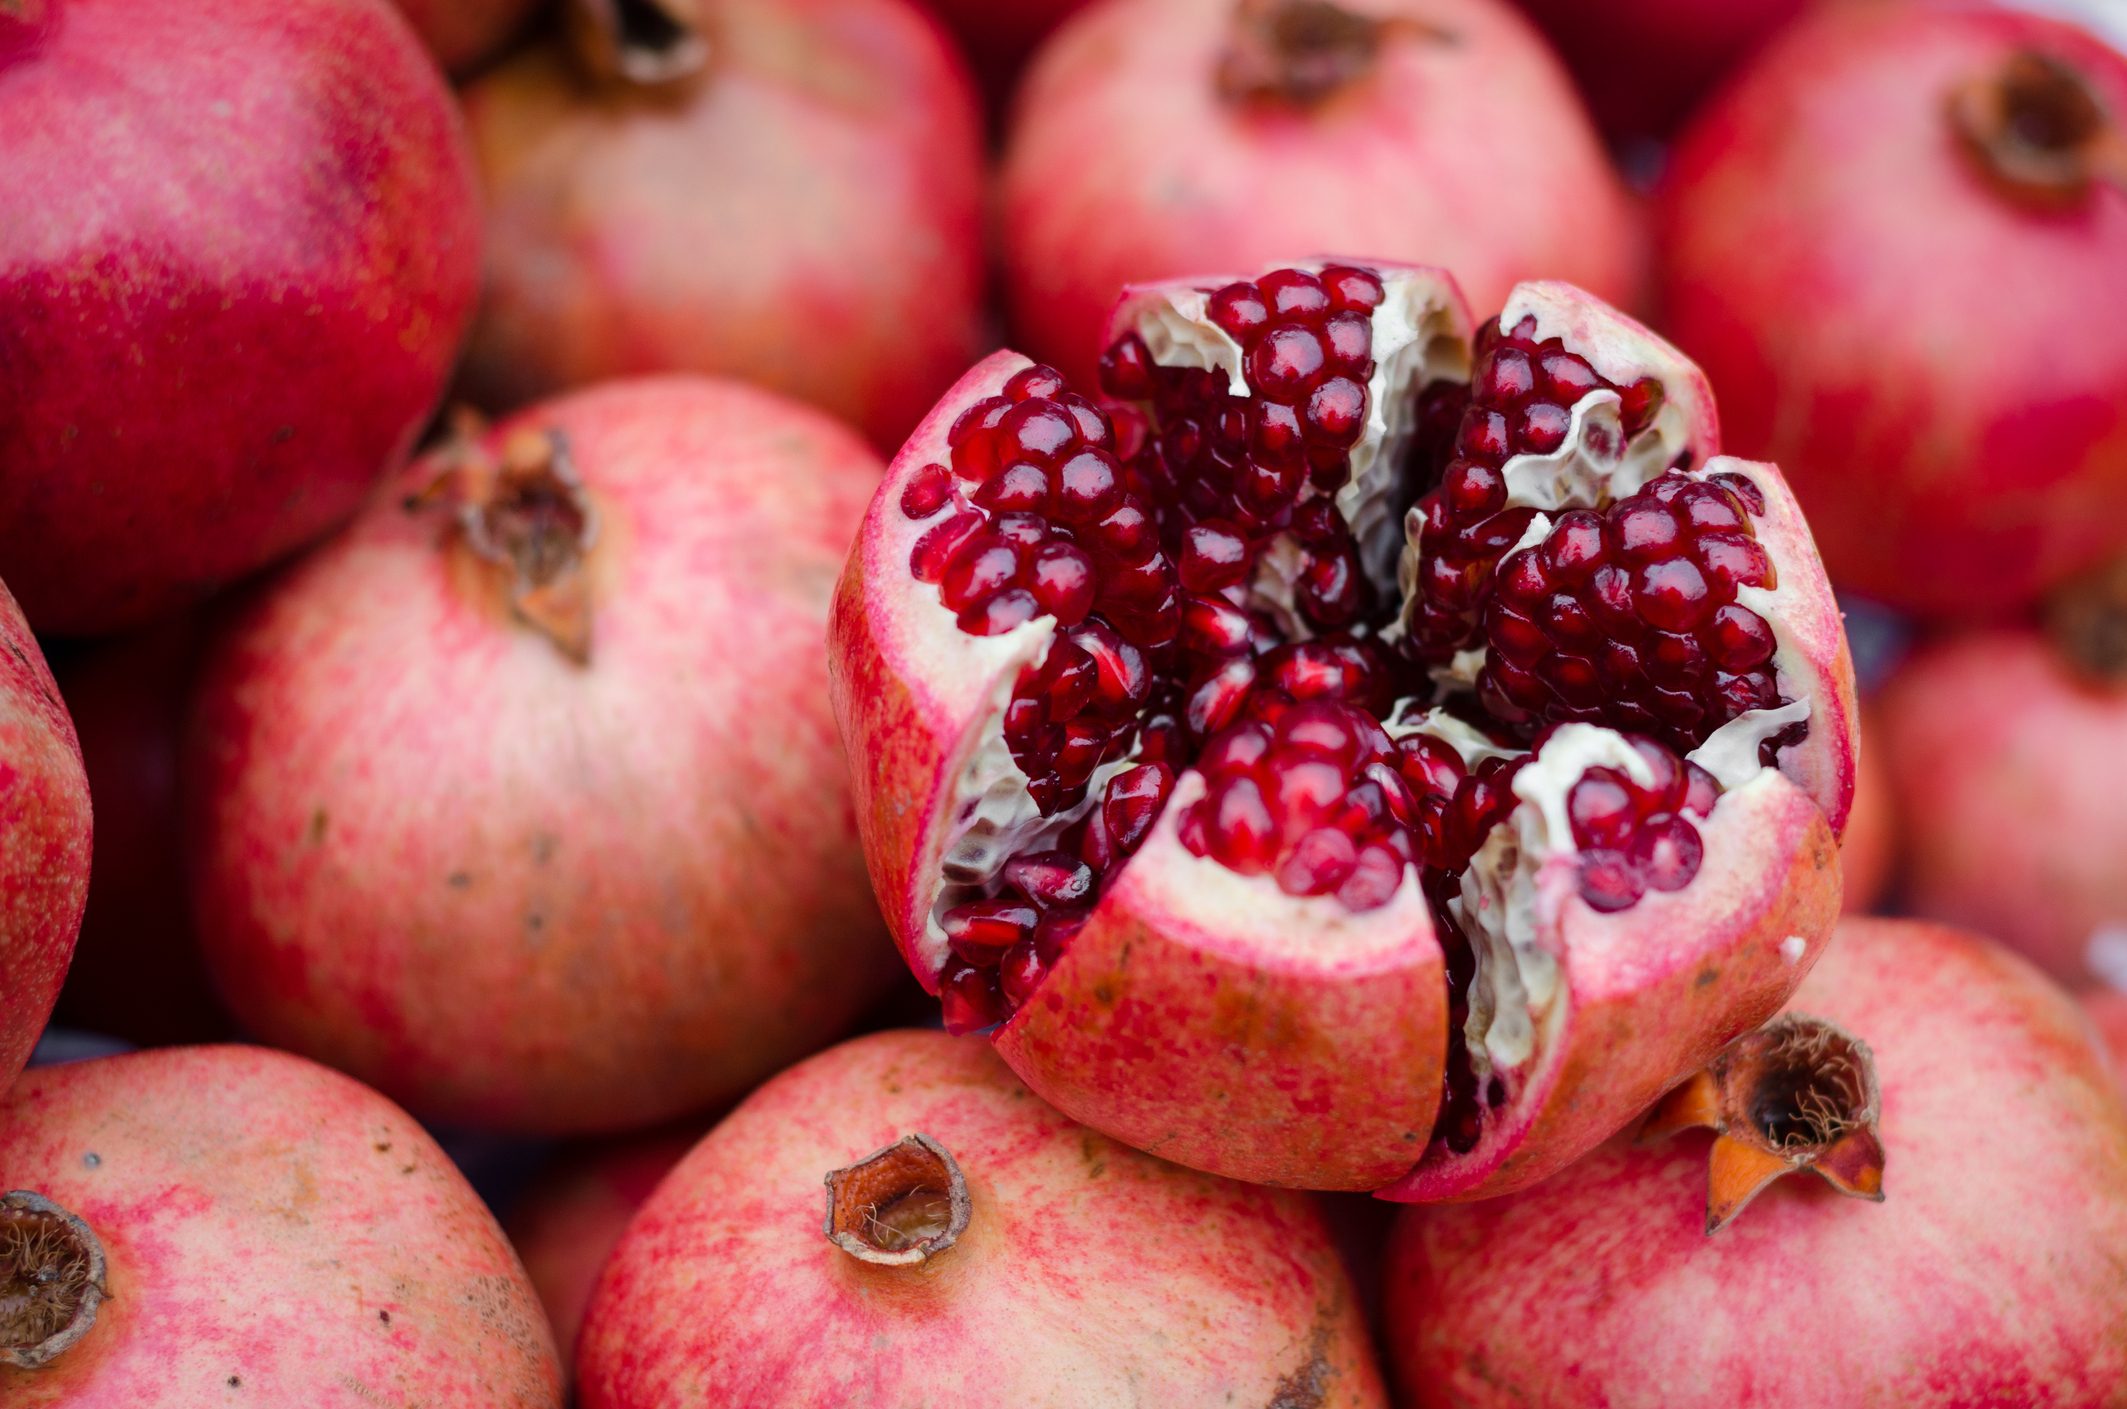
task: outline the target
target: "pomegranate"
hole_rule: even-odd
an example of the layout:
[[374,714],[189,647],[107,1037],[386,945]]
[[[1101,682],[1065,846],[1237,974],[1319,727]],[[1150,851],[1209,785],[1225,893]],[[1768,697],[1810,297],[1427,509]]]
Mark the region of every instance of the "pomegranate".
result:
[[1537,1179],[1600,1141],[1735,1035],[1768,1017],[1807,970],[1839,904],[1835,839],[1850,797],[1853,704],[1845,640],[1806,530],[1775,468],[1718,457],[1714,408],[1694,367],[1640,326],[1567,285],[1524,284],[1473,338],[1453,283],[1418,267],[1310,263],[1257,276],[1132,287],[1118,309],[1103,366],[1108,412],[1049,369],[1001,352],[970,370],[893,462],[845,570],[831,626],[835,707],[850,749],[868,863],[903,954],[958,1032],[986,1028],[1021,1079],[1071,1117],[1164,1158],[1251,1181],[1439,1199],[1494,1193]]
[[1624,138],[1660,137],[1672,130],[1717,82],[1812,5],[1812,0],[1726,0],[1715,5],[1696,0],[1613,0],[1598,6],[1579,0],[1516,0],[1519,5],[1552,38],[1605,131]]
[[145,1046],[230,1037],[231,1025],[212,989],[189,916],[184,887],[177,785],[178,747],[189,686],[203,634],[198,621],[184,617],[132,635],[64,650],[53,661],[58,686],[76,725],[98,821],[80,937],[56,1010],[59,1021]]
[[1032,1097],[988,1051],[935,1032],[888,1031],[842,1045],[778,1076],[746,1100],[667,1176],[626,1232],[596,1285],[577,1352],[582,1409],[772,1402],[781,1409],[1009,1404],[1091,1409],[1113,1405],[1386,1406],[1358,1305],[1318,1210],[1302,1196],[1214,1179],[1154,1160],[1087,1131]]
[[480,230],[473,170],[447,89],[406,27],[382,0],[18,0],[0,10],[0,180],[11,214],[0,230],[0,568],[40,632],[104,632],[166,612],[320,535],[352,512],[380,473],[403,455],[435,405],[475,297]]
[[443,68],[458,74],[472,69],[493,54],[523,26],[538,0],[394,0]]
[[2103,990],[2085,994],[2082,1000],[2089,1015],[2095,1024],[2110,1059],[2122,1094],[2127,1096],[2127,990]]
[[249,1031],[362,1076],[428,1116],[461,1125],[557,1133],[633,1129],[727,1100],[838,1033],[884,986],[893,964],[860,866],[844,762],[825,697],[824,628],[836,569],[880,469],[857,437],[814,411],[740,384],[667,377],[610,385],[548,403],[412,470],[410,503],[378,502],[346,533],[271,587],[213,646],[199,687],[185,775],[195,915],[215,980]]
[[564,1155],[521,1196],[505,1225],[553,1328],[565,1373],[572,1366],[574,1345],[597,1276],[631,1220],[662,1179],[696,1143],[696,1134],[661,1133],[623,1141],[587,1146]]
[[1845,1199],[1818,1180],[1780,1180],[1713,1237],[1701,1231],[1709,1184],[1707,1143],[1692,1136],[1609,1146],[1539,1190],[1471,1207],[1407,1210],[1391,1246],[1387,1344],[1402,1383],[1426,1404],[1579,1406],[1978,1405],[2108,1405],[2127,1401],[2127,1120],[2067,998],[2013,955],[1974,936],[1916,921],[1848,920],[1794,1000],[1795,1009],[1836,1023],[1846,1039],[1816,1048],[1817,1060],[1758,1062],[1741,1098],[1765,1141],[1785,1148],[1850,1125],[1856,1061],[1873,1054],[1884,1156],[1880,1205]]
[[1790,473],[1837,581],[1894,606],[1937,615],[2012,609],[2127,543],[2127,325],[2090,313],[2127,302],[2127,60],[2076,28],[2042,17],[1983,7],[1835,6],[1790,30],[1694,122],[1678,148],[1661,204],[1662,296],[1669,332],[1701,358],[1723,399],[1729,439],[1742,452],[1778,460]]
[[1861,914],[1876,909],[1890,889],[1898,851],[1898,821],[1883,758],[1881,727],[1873,709],[1864,711],[1863,736],[1871,745],[1857,752],[1852,803],[1841,845],[1844,913]]
[[490,201],[488,294],[469,354],[465,385],[483,403],[503,407],[598,377],[674,369],[738,376],[829,409],[887,446],[898,442],[976,348],[982,287],[980,115],[967,73],[934,21],[902,0],[703,0],[701,72],[653,87],[630,81],[628,72],[684,61],[667,48],[646,58],[633,48],[595,60],[598,77],[554,43],[531,48],[470,86],[463,96]]
[[50,1014],[73,953],[87,891],[91,848],[90,795],[74,728],[38,646],[10,593],[0,584],[0,976],[0,1094],[19,1075]]
[[1612,301],[1631,302],[1640,279],[1640,221],[1560,65],[1525,22],[1500,0],[1432,0],[1418,8],[1361,0],[1102,0],[1069,22],[1039,54],[1019,94],[1000,177],[1003,283],[1016,333],[1033,354],[1087,385],[1104,320],[1119,285],[1222,267],[1245,268],[1313,249],[1361,251],[1448,267],[1480,308],[1500,308],[1517,278],[1567,278]]
[[2118,841],[2127,831],[2127,790],[2111,772],[2112,761],[2127,756],[2127,655],[2109,655],[2127,636],[2097,646],[2109,659],[2070,657],[2033,629],[2001,627],[1925,646],[1903,665],[1883,691],[1880,741],[1897,807],[1904,817],[1905,900],[1914,912],[1980,930],[2011,945],[2065,982],[2084,985],[2104,975],[2127,979],[2127,877],[2120,868]]
[[239,1403],[358,1409],[389,1402],[447,1409],[560,1409],[563,1387],[550,1336],[522,1270],[493,1218],[441,1149],[411,1118],[369,1089],[299,1058],[252,1047],[169,1048],[34,1070],[0,1106],[0,1170],[24,1191],[0,1196],[0,1398],[14,1409],[195,1409]]

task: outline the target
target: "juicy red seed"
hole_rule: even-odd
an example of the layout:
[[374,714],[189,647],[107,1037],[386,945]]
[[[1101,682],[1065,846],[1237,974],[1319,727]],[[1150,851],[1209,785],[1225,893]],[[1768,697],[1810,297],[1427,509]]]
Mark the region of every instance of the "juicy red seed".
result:
[[1571,510],[1559,516],[1541,548],[1541,559],[1547,574],[1561,586],[1571,587],[1583,581],[1601,561],[1604,552],[1603,521],[1599,515],[1589,510]]
[[1308,398],[1305,415],[1306,424],[1316,437],[1344,447],[1355,443],[1363,430],[1367,411],[1367,392],[1360,383],[1347,377],[1334,377],[1315,388]]
[[1638,571],[1635,582],[1635,598],[1642,618],[1659,629],[1681,632],[1694,630],[1710,616],[1713,605],[1712,595],[1702,571],[1688,559],[1672,559],[1647,565]]
[[1633,790],[1624,776],[1613,769],[1590,769],[1569,791],[1568,814],[1576,844],[1583,848],[1599,846],[1615,847],[1625,840],[1638,816]]
[[1536,363],[1540,390],[1550,400],[1569,408],[1605,384],[1586,361],[1575,355],[1561,351],[1551,351],[1541,355]]
[[1506,504],[1507,490],[1504,478],[1496,468],[1475,460],[1457,460],[1450,465],[1440,491],[1448,505],[1458,519],[1469,520],[1495,514]]
[[1618,551],[1626,561],[1642,562],[1666,555],[1675,549],[1682,539],[1682,530],[1673,514],[1658,504],[1643,501],[1625,500],[1612,509],[1609,521],[1609,534]]
[[1096,522],[1112,512],[1121,500],[1119,467],[1107,452],[1088,448],[1072,455],[1057,470],[1055,484],[1055,511],[1059,519],[1068,524],[1082,524]]
[[1731,595],[1740,586],[1773,587],[1775,578],[1769,558],[1760,544],[1750,537],[1732,533],[1712,533],[1699,540],[1696,546],[1698,559],[1713,580],[1722,584],[1725,592]]
[[1006,1015],[1005,1004],[992,973],[972,966],[961,965],[950,968],[941,980],[940,997],[943,1020],[947,1031],[956,1035],[974,1032],[1001,1022]]
[[1739,473],[1725,471],[1709,476],[1711,482],[1718,483],[1736,495],[1751,515],[1762,516],[1766,511],[1766,503],[1762,491],[1754,481]]
[[1178,568],[1181,583],[1187,589],[1199,593],[1213,592],[1242,581],[1249,565],[1249,550],[1246,538],[1231,524],[1215,520],[1207,520],[1190,526],[1184,533]]
[[1506,413],[1473,405],[1465,414],[1456,439],[1456,451],[1461,457],[1483,461],[1488,470],[1502,464],[1512,453],[1512,437]]
[[1200,677],[1190,688],[1184,712],[1190,732],[1201,738],[1210,736],[1230,724],[1247,704],[1257,681],[1257,669],[1252,658],[1241,656],[1227,660]]
[[1142,652],[1108,626],[1097,621],[1087,623],[1072,633],[1068,640],[1092,660],[1096,671],[1095,697],[1107,713],[1119,714],[1142,705],[1147,697],[1151,682],[1150,672]]
[[970,964],[993,964],[998,955],[1013,944],[1031,935],[1040,915],[1033,907],[1021,901],[990,899],[962,903],[946,911],[940,918],[940,924],[953,951]]
[[1224,657],[1248,651],[1252,636],[1252,620],[1246,612],[1220,597],[1192,596],[1184,601],[1181,613],[1181,640],[1185,649],[1199,656]]
[[1696,876],[1703,857],[1703,843],[1696,829],[1683,817],[1665,816],[1639,832],[1633,840],[1631,854],[1651,889],[1664,892],[1680,891]]
[[1239,342],[1245,344],[1268,323],[1270,314],[1264,300],[1252,283],[1238,282],[1214,291],[1207,303],[1207,313],[1213,323]]
[[957,611],[988,598],[1013,583],[1020,571],[1020,554],[1014,546],[994,536],[986,535],[969,539],[955,555],[945,571],[941,585],[941,593],[946,604]]
[[913,520],[928,518],[944,506],[949,498],[951,486],[950,474],[943,465],[932,464],[924,467],[911,477],[904,489],[900,504],[904,516]]
[[1056,617],[1061,625],[1070,626],[1083,621],[1092,608],[1096,592],[1096,577],[1091,559],[1076,544],[1050,543],[1042,546],[1035,554],[1029,572],[1029,587],[1043,611]]
[[1141,563],[1157,549],[1158,539],[1156,526],[1141,504],[1127,497],[1119,506],[1091,528],[1089,536],[1111,557],[1124,564]]
[[912,552],[911,571],[916,580],[928,583],[937,583],[945,573],[948,564],[966,542],[982,531],[985,520],[980,513],[970,510],[956,514],[925,531]]
[[1534,372],[1526,352],[1511,346],[1502,346],[1487,354],[1478,367],[1472,382],[1472,395],[1475,402],[1494,407],[1503,407],[1521,401],[1535,389]]
[[1266,275],[1257,281],[1257,287],[1274,317],[1310,322],[1318,320],[1331,310],[1331,298],[1321,280],[1314,274],[1294,269],[1282,269]]
[[1073,418],[1081,441],[1091,448],[1108,449],[1114,445],[1116,438],[1112,425],[1106,414],[1089,399],[1075,392],[1066,392],[1055,398]]
[[1632,436],[1652,425],[1665,402],[1665,392],[1660,382],[1650,376],[1637,382],[1621,392],[1621,417],[1626,435]]
[[1581,859],[1579,890],[1582,899],[1595,911],[1609,913],[1625,910],[1636,904],[1645,892],[1646,880],[1639,868],[1623,855],[1614,851],[1603,850],[1584,853]]
[[1352,266],[1331,265],[1324,268],[1318,277],[1328,293],[1332,303],[1337,309],[1369,312],[1380,304],[1385,294],[1381,280],[1370,271]]
[[1078,436],[1076,422],[1067,411],[1045,400],[1022,402],[1005,415],[998,428],[1001,435],[1023,455],[1038,459],[1050,459],[1073,444]]
[[1106,394],[1119,400],[1143,400],[1152,394],[1155,382],[1154,361],[1142,339],[1132,332],[1117,341],[1102,354],[1100,366],[1101,388]]
[[997,515],[990,525],[996,537],[1022,550],[1030,551],[1050,540],[1050,529],[1046,520],[1039,514],[1024,512],[1008,512]]
[[1775,652],[1776,642],[1770,627],[1761,617],[1745,608],[1731,604],[1720,607],[1714,612],[1705,635],[1709,655],[1722,668],[1732,671],[1748,671],[1769,661]]
[[1210,792],[1191,811],[1203,829],[1204,844],[1208,853],[1231,869],[1247,874],[1263,874],[1275,861],[1276,827],[1258,782],[1252,777],[1241,775],[1222,778],[1212,785]]
[[1307,391],[1326,363],[1325,349],[1319,335],[1306,327],[1286,325],[1275,327],[1249,349],[1246,359],[1246,371],[1250,386],[1260,395],[1289,404],[1297,402]]
[[1007,862],[1003,870],[1004,880],[1029,901],[1044,910],[1087,903],[1091,899],[1096,879],[1093,869],[1071,853],[1058,850],[1023,854]]
[[1107,829],[1118,851],[1124,855],[1132,854],[1144,840],[1165,802],[1174,782],[1174,771],[1165,763],[1142,764],[1118,774],[1111,783],[1102,804]]
[[1526,453],[1547,454],[1557,450],[1564,442],[1570,427],[1570,416],[1564,408],[1550,402],[1534,401],[1521,408],[1515,421],[1514,436],[1518,449]]
[[974,403],[958,416],[948,434],[948,446],[957,449],[967,443],[978,432],[994,428],[1011,406],[1011,401],[1004,397],[988,397]]
[[1036,365],[1020,370],[1005,384],[1004,395],[1016,402],[1037,398],[1044,399],[1055,398],[1064,392],[1066,384],[1062,375],[1054,369],[1043,365]]
[[1357,868],[1358,851],[1351,838],[1340,831],[1323,826],[1306,833],[1296,842],[1277,868],[1275,879],[1280,888],[1290,894],[1301,896],[1324,895],[1338,890]]
[[1001,512],[1045,512],[1049,506],[1051,493],[1048,475],[1040,466],[1022,461],[1011,464],[1000,474],[983,485],[976,495],[977,502],[988,508]]
[[962,611],[957,619],[962,631],[974,636],[992,636],[1005,634],[1032,620],[1041,613],[1040,603],[1027,589],[1014,587]]
[[1371,369],[1372,328],[1370,319],[1365,313],[1347,311],[1333,314],[1324,325],[1332,364],[1345,371],[1363,373]]

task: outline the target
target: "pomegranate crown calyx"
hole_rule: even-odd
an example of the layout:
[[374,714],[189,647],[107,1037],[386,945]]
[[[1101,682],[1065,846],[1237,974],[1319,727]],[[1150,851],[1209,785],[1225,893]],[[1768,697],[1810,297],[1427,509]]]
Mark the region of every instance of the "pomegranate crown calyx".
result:
[[1231,102],[1286,106],[1304,111],[1316,108],[1371,72],[1385,43],[1408,36],[1445,44],[1458,43],[1456,34],[1412,16],[1375,16],[1353,12],[1329,0],[1239,0],[1215,76],[1219,93]]
[[1651,1112],[1638,1137],[1643,1144],[1697,1127],[1716,1131],[1710,1157],[1706,1232],[1710,1236],[1733,1221],[1756,1196],[1781,1176],[1807,1169],[1847,1196],[1882,1202],[1885,1155],[1879,1132],[1881,1096],[1869,1046],[1828,1021],[1787,1013],[1731,1044],[1709,1066],[1672,1091]]
[[594,80],[648,88],[672,84],[692,77],[705,69],[711,52],[702,32],[699,0],[570,0],[566,14],[569,41],[580,64]]
[[2071,208],[2084,204],[2098,186],[2107,185],[2127,194],[2127,133],[2077,66],[2037,50],[2021,50],[1993,70],[1959,83],[1948,96],[1948,115],[1953,130],[1982,173],[2008,196],[2038,207]]
[[34,1371],[52,1364],[91,1330],[105,1292],[106,1260],[100,1241],[81,1219],[37,1192],[17,1191],[0,1195],[0,1366]]
[[856,1260],[879,1266],[909,1266],[923,1263],[950,1250],[967,1227],[973,1210],[965,1178],[956,1160],[943,1145],[923,1133],[913,1133],[851,1165],[825,1175],[827,1195],[824,1233],[830,1242]]

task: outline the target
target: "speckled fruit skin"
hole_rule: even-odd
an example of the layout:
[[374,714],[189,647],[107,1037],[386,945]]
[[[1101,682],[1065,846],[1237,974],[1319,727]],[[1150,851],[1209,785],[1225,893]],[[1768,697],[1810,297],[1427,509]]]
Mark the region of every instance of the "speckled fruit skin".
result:
[[[1482,317],[1499,308],[1517,279],[1562,278],[1624,307],[1635,303],[1641,258],[1639,221],[1561,67],[1523,19],[1497,0],[1446,0],[1426,6],[1422,18],[1457,35],[1452,45],[1414,37],[1390,40],[1375,72],[1309,114],[1238,110],[1218,94],[1213,77],[1234,7],[1231,0],[1103,0],[1072,19],[1040,51],[1017,97],[998,190],[1004,287],[1019,347],[1090,386],[1102,329],[1122,285],[1222,268],[1247,269],[1321,250],[1446,267]],[[1386,13],[1393,7],[1352,2],[1352,10]]]
[[1915,921],[1848,920],[1791,1007],[1838,1022],[1872,1047],[1881,1084],[1886,1202],[1847,1200],[1808,1176],[1779,1181],[1715,1237],[1703,1233],[1708,1140],[1692,1135],[1644,1148],[1612,1144],[1558,1179],[1513,1199],[1408,1213],[1391,1246],[1386,1343],[1412,1405],[1696,1408],[1818,1404],[1949,1409],[2127,1404],[2127,1121],[2073,1006],[2059,990],[2007,951],[1969,934]]
[[58,1022],[144,1046],[226,1039],[233,1030],[208,977],[186,903],[177,781],[179,745],[192,675],[204,637],[201,621],[188,615],[133,634],[60,650],[53,663],[57,684],[76,725],[97,817],[87,899],[78,945],[56,1008]]
[[0,975],[0,1093],[21,1071],[51,1011],[75,946],[87,892],[91,850],[90,795],[75,730],[35,639],[7,588],[0,584]]
[[2112,1064],[2112,1069],[2123,1097],[2127,1097],[2127,991],[2104,990],[2083,994],[2082,1001],[2087,1012],[2095,1024]]
[[[578,1393],[585,1409],[638,1409],[772,1403],[780,1409],[932,1409],[947,1405],[1038,1405],[1046,1409],[1219,1405],[1386,1406],[1357,1303],[1318,1209],[1303,1197],[1211,1178],[1138,1154],[1070,1122],[1024,1089],[984,1046],[934,1032],[894,1031],[852,1041],[779,1076],[749,1098],[678,1166],[631,1225],[597,1286],[579,1347]],[[823,1176],[917,1130],[944,1144],[965,1171],[973,1216],[956,1244],[918,1268],[859,1263],[822,1236]]]
[[2127,962],[2127,876],[2120,864],[2119,838],[2127,831],[2127,794],[2109,765],[2127,749],[2127,690],[2082,682],[2043,635],[2027,629],[2002,629],[1971,634],[1923,649],[1895,674],[1882,695],[1880,744],[1904,827],[1906,900],[1915,912],[1978,930],[2004,941],[2070,985],[2087,983],[2112,966]]
[[676,370],[736,376],[824,407],[888,447],[902,437],[977,348],[983,277],[981,120],[966,68],[934,20],[902,0],[711,0],[701,7],[710,53],[707,70],[678,90],[636,94],[591,87],[555,44],[524,52],[467,89],[464,102],[490,201],[487,296],[468,356],[466,390],[494,410],[604,376]]
[[1900,821],[1884,759],[1885,747],[1874,707],[1863,710],[1862,746],[1855,751],[1853,801],[1841,842],[1843,888],[1842,907],[1845,914],[1866,914],[1883,901],[1893,882],[1899,843]]
[[2127,193],[2100,183],[2087,203],[2065,211],[2031,211],[1993,190],[1964,153],[1945,116],[1945,92],[2027,45],[2073,62],[2116,116],[2127,111],[2127,61],[2071,26],[2005,9],[1838,5],[1790,30],[1696,119],[1677,148],[1658,216],[1663,326],[1711,375],[1733,449],[1781,463],[1808,512],[1834,581],[1894,606],[1941,616],[2017,607],[2127,541],[2127,324],[2089,311],[2127,305]]
[[632,1219],[665,1176],[696,1144],[697,1135],[664,1133],[573,1150],[547,1169],[520,1197],[506,1220],[505,1228],[544,1307],[566,1372],[573,1366],[574,1347],[597,1277]]
[[105,632],[164,613],[315,538],[353,512],[374,480],[405,453],[438,399],[476,295],[480,231],[475,175],[448,90],[406,24],[380,0],[35,0],[44,21],[0,18],[0,189],[11,193],[0,242],[0,567],[40,632]]
[[489,56],[521,28],[537,6],[538,0],[394,0],[438,61],[446,69],[454,73],[467,71]]
[[595,624],[587,668],[510,616],[499,578],[438,521],[381,499],[353,528],[276,583],[221,637],[204,668],[185,765],[195,915],[215,978],[248,1030],[357,1074],[425,1115],[462,1124],[557,1133],[633,1129],[726,1100],[835,1035],[882,989],[893,963],[860,863],[842,753],[826,701],[825,623],[837,565],[880,470],[857,437],[814,411],[740,384],[674,377],[613,384],[552,402],[494,430],[495,446],[517,425],[561,430],[602,519],[588,562]]
[[364,1086],[299,1058],[252,1047],[172,1048],[38,1069],[24,1078],[0,1109],[0,1166],[9,1185],[39,1191],[86,1221],[107,1255],[107,1296],[87,1334],[51,1366],[31,1372],[0,1367],[0,1399],[14,1409],[202,1409],[243,1403],[337,1409],[414,1403],[438,1409],[560,1409],[563,1386],[551,1339],[526,1276],[493,1218],[441,1149],[409,1116]]

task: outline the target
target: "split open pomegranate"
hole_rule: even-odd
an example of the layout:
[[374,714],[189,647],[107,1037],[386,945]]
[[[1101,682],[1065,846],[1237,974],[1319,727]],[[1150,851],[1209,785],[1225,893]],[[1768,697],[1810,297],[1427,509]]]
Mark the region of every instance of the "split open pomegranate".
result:
[[907,444],[876,497],[842,580],[831,629],[835,704],[851,754],[871,875],[905,956],[957,1032],[990,1028],[998,1051],[1034,1090],[1080,1121],[1169,1159],[1237,1178],[1416,1199],[1474,1197],[1522,1187],[1588,1150],[1779,1005],[1808,970],[1839,908],[1837,839],[1850,799],[1855,718],[1844,633],[1807,529],[1775,468],[1719,457],[1715,409],[1699,371],[1648,331],[1569,285],[1522,284],[1496,319],[1474,331],[1453,282],[1432,269],[1334,261],[1126,290],[1093,389],[1004,351],[971,369]]

